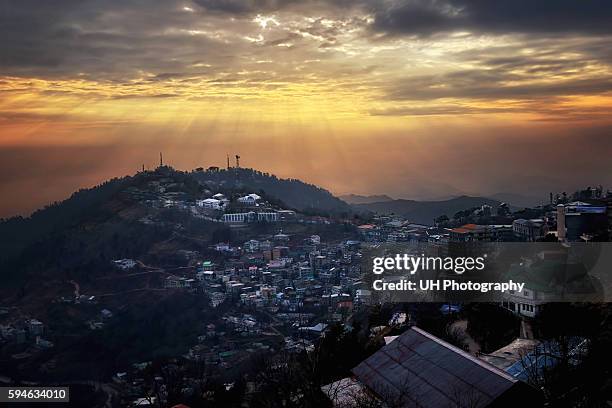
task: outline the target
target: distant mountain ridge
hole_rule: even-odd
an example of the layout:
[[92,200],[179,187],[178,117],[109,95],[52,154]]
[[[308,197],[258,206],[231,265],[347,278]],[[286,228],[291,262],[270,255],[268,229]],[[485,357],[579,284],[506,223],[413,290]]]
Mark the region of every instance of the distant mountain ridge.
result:
[[413,222],[429,225],[433,225],[433,219],[444,214],[451,218],[456,212],[486,204],[495,208],[501,204],[499,200],[483,197],[460,196],[452,199],[437,201],[420,201],[400,199],[389,201],[353,205],[353,207],[359,210],[367,210],[382,214],[394,213],[402,216]]
[[393,198],[385,194],[381,195],[368,195],[349,194],[345,195],[341,195],[337,197],[351,205],[358,204],[366,204],[378,202],[382,202],[393,201]]
[[547,200],[543,197],[538,197],[512,193],[498,193],[487,196],[493,199],[502,201],[512,205],[516,207],[525,208],[530,208],[539,205],[545,204]]

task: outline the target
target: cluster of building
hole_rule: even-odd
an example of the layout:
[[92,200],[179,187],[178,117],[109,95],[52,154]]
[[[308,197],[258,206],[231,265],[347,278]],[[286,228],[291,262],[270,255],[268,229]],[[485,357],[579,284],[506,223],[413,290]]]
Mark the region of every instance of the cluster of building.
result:
[[226,299],[237,304],[246,305],[273,313],[294,312],[300,310],[321,312],[320,315],[352,310],[356,295],[360,293],[359,300],[364,301],[364,284],[361,280],[360,260],[361,256],[359,242],[350,240],[329,244],[324,243],[317,234],[298,240],[281,231],[273,236],[264,237],[260,240],[251,239],[236,247],[226,243],[216,245],[215,249],[223,254],[232,254],[223,263],[216,264],[209,261],[202,262],[198,269],[183,276],[172,275],[165,278],[164,287],[170,288],[188,289],[205,292],[211,299]]
[[[447,257],[454,249],[466,244],[481,243],[524,242],[586,243],[596,241],[608,241],[612,234],[612,193],[603,194],[601,190],[586,189],[582,195],[573,195],[573,200],[566,196],[559,196],[548,204],[511,213],[504,203],[496,210],[487,205],[477,208],[470,214],[470,218],[489,222],[471,223],[455,226],[428,226],[411,223],[399,216],[376,216],[368,223],[358,227],[362,240],[371,244],[403,242],[420,245],[423,250]],[[558,298],[557,290],[561,280],[568,276],[572,279],[571,285],[576,286],[584,300],[584,293],[593,293],[593,300],[599,300],[596,285],[592,284],[586,268],[581,263],[568,260],[565,251],[550,251],[543,247],[537,258],[514,270],[509,271],[516,280],[527,283],[521,293],[505,293],[500,305],[518,315],[530,318],[538,314],[542,306]],[[503,224],[493,223],[505,219]]]
[[[207,364],[221,368],[235,366],[253,354],[272,349],[276,351],[298,352],[312,348],[331,323],[343,321],[356,309],[369,304],[372,299],[367,283],[362,281],[361,264],[361,243],[356,240],[340,240],[327,242],[318,235],[291,235],[280,230],[276,233],[245,240],[241,244],[219,243],[211,247],[218,254],[215,260],[199,261],[196,268],[186,268],[164,277],[162,285],[169,291],[186,291],[206,296],[213,308],[223,310],[218,316],[218,320],[208,325],[184,357],[193,360],[202,359]],[[249,347],[240,346],[248,339]]]
[[5,345],[10,344],[19,346],[20,352],[11,355],[11,358],[18,360],[28,358],[37,351],[54,347],[52,342],[44,338],[47,333],[46,327],[42,322],[35,318],[17,318],[9,320],[6,324],[0,324],[0,345]]

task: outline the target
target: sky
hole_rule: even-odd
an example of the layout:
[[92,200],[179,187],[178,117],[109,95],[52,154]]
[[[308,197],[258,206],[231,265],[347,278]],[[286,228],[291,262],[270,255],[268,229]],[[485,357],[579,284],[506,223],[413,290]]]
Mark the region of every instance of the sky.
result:
[[0,0],[0,217],[28,213],[83,188],[157,164],[159,151],[163,151],[166,163],[180,169],[225,165],[226,155],[240,154],[242,165],[321,185],[334,193],[381,194],[414,199],[433,199],[465,194],[513,193],[538,197],[597,184],[612,189],[612,5],[609,1],[370,0],[338,1],[296,0]]

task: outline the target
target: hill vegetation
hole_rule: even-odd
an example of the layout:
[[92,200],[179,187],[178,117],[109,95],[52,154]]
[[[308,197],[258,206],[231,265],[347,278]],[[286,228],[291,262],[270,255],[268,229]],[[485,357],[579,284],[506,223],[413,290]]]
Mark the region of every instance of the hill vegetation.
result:
[[225,188],[244,190],[249,190],[256,193],[263,191],[269,196],[280,200],[291,208],[304,212],[320,210],[333,213],[351,212],[351,207],[345,202],[334,196],[328,191],[320,187],[295,179],[283,179],[271,174],[247,168],[234,168],[227,170],[220,170],[196,171],[191,174],[199,181],[211,187],[217,186]]

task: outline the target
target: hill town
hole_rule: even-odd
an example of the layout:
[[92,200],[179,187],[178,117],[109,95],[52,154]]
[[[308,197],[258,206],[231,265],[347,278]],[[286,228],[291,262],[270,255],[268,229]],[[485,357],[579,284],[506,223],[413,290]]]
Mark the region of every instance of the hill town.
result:
[[[439,395],[452,406],[488,406],[516,396],[536,401],[558,399],[567,378],[595,368],[610,316],[607,305],[555,305],[545,301],[545,288],[528,286],[509,292],[499,303],[389,303],[373,293],[363,261],[369,252],[390,244],[413,244],[435,249],[437,254],[445,254],[456,243],[526,242],[589,243],[609,241],[612,212],[612,193],[596,186],[572,193],[551,193],[547,203],[527,209],[485,198],[460,197],[435,204],[442,212],[417,216],[413,204],[408,211],[392,199],[350,205],[322,189],[296,180],[286,180],[251,169],[209,167],[183,173],[161,163],[155,170],[145,170],[77,193],[26,218],[11,218],[0,222],[2,240],[0,322],[0,382],[7,384],[70,384],[74,401],[89,401],[91,406],[240,406],[245,403],[270,406],[402,406],[404,399],[421,400],[424,407],[428,398],[397,384],[415,376],[410,368],[390,374],[394,367],[371,370],[402,344],[429,344],[432,351],[419,356],[422,367],[431,367],[428,375],[442,377],[463,389],[461,396]],[[583,400],[593,385],[586,375],[565,398]],[[569,316],[588,316],[588,327],[578,330],[568,322],[560,329],[555,323]],[[452,367],[437,367],[434,353],[442,353],[458,362]],[[430,379],[419,375],[421,391],[438,394]],[[478,375],[456,382],[459,367],[478,371]],[[405,358],[417,358],[415,348]],[[550,356],[542,365],[541,354]]]

